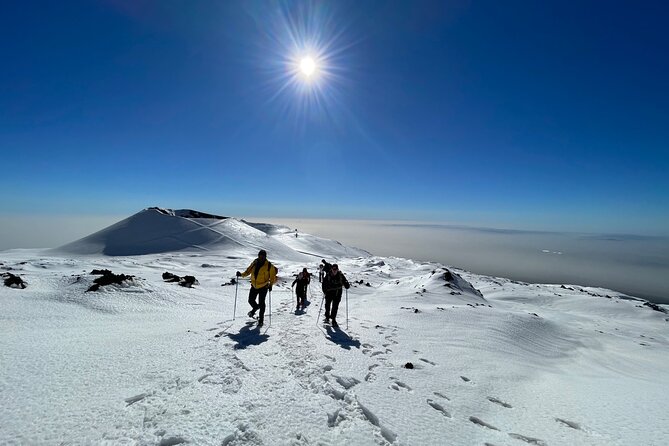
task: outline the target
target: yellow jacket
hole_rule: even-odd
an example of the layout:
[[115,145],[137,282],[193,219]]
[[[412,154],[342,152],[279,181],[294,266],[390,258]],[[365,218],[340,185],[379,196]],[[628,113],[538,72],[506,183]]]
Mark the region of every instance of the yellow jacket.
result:
[[257,276],[253,275],[257,259],[256,258],[249,266],[241,275],[244,277],[251,275],[251,283],[254,288],[259,289],[269,285],[275,284],[276,280],[277,268],[270,263],[270,262],[266,260],[264,265],[260,269]]

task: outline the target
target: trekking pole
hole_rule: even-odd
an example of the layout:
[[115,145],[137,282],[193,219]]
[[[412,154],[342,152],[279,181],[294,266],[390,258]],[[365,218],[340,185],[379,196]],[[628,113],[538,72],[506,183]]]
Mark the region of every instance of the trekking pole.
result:
[[318,314],[316,321],[316,322],[317,327],[320,319],[320,316],[322,309],[323,304],[325,296],[325,294],[323,294],[323,297],[320,306]]
[[269,294],[269,322],[271,326],[272,320],[272,307],[271,302],[272,304],[272,297],[271,299],[272,293],[270,289]]
[[237,294],[239,278],[237,277],[235,280],[236,287],[235,288],[235,297],[234,302],[233,317],[233,321],[235,320],[236,314],[236,310]]
[[348,289],[346,289],[346,321],[347,325],[346,326],[348,331],[349,325],[349,320],[348,303]]

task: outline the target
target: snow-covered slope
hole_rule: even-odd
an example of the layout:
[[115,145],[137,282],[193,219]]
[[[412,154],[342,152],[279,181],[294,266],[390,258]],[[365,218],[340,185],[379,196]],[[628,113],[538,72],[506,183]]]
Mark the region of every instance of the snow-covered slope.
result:
[[[297,238],[286,228],[194,214],[190,211],[148,210],[58,251],[17,250],[0,253],[0,271],[19,275],[29,284],[25,290],[0,286],[0,444],[375,445],[666,445],[669,441],[664,391],[669,383],[669,317],[664,306],[650,308],[645,301],[608,290],[566,285],[537,285],[478,275],[443,265],[398,258],[383,258],[300,232]],[[295,273],[307,266],[313,273],[321,259],[336,260],[353,285],[340,305],[340,331],[318,322],[321,294],[316,277],[310,288],[308,310],[295,313],[291,284]],[[271,318],[261,330],[246,317],[248,282],[223,286],[252,260],[259,248],[267,249],[270,260],[279,266],[280,278],[271,295]],[[94,278],[89,271],[103,268],[135,276],[132,281],[86,293]],[[199,284],[189,289],[162,280],[162,272],[196,276]],[[142,255],[100,255],[131,251]]]
[[105,229],[56,249],[55,252],[77,254],[101,254],[113,256],[143,255],[179,251],[203,251],[218,250],[240,252],[251,255],[263,248],[282,258],[294,260],[305,260],[305,256],[298,253],[271,236],[268,232],[272,225],[267,225],[264,231],[256,228],[238,219],[222,217],[191,210],[175,210],[156,208],[148,208]]

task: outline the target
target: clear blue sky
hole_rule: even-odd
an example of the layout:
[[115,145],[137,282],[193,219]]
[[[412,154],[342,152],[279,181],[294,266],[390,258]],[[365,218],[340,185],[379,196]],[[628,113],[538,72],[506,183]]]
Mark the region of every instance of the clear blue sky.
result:
[[[296,217],[387,218],[434,220],[508,227],[669,234],[669,6],[664,2],[503,2],[333,1],[328,3],[200,1],[83,1],[5,2],[0,7],[0,128],[2,213],[131,214],[146,206],[189,207],[227,215]],[[317,80],[292,79],[286,60],[298,53],[317,53],[324,67]]]

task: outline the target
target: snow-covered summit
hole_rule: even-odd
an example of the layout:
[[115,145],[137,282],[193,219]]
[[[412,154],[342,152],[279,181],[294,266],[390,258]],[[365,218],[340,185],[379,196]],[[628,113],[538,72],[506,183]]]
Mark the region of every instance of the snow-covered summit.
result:
[[252,255],[260,249],[264,249],[271,253],[272,257],[295,261],[306,260],[310,257],[347,255],[348,256],[363,256],[370,255],[365,251],[344,246],[337,242],[313,236],[308,236],[298,239],[289,227],[260,223],[252,223],[230,217],[225,217],[189,209],[174,210],[155,207],[149,207],[117,223],[88,236],[55,249],[54,252],[75,254],[121,256],[154,254],[178,251],[188,251],[205,252],[213,251],[238,255]]

